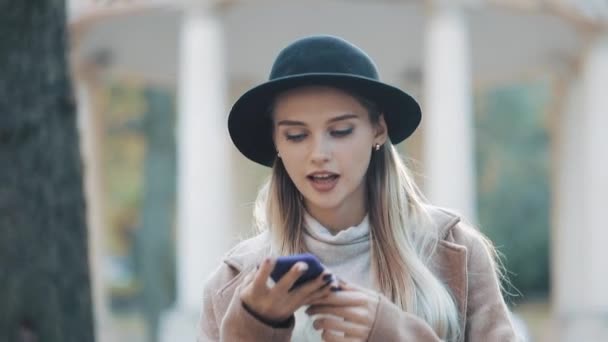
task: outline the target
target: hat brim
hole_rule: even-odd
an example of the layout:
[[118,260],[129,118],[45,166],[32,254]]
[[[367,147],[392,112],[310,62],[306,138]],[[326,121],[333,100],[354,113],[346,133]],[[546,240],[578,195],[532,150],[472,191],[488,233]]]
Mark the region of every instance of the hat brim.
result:
[[277,155],[272,136],[272,120],[269,114],[270,106],[278,94],[287,90],[302,86],[317,85],[333,86],[340,89],[349,90],[374,102],[383,114],[387,125],[389,138],[394,145],[401,142],[413,133],[421,121],[421,113],[419,105],[410,95],[397,88],[373,79],[344,74],[324,73],[294,75],[269,81],[252,88],[240,97],[233,106],[228,117],[228,127],[230,136],[237,149],[250,160],[266,166],[272,166]]

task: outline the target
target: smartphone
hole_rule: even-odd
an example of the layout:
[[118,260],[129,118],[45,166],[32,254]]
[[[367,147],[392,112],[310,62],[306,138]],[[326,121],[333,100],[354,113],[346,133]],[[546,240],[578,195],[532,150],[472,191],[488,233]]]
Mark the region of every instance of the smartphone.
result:
[[271,273],[271,277],[276,283],[298,262],[304,262],[308,265],[308,269],[299,277],[290,290],[292,290],[305,283],[316,278],[322,273],[324,268],[316,256],[308,253],[299,254],[284,256],[277,258],[274,269]]

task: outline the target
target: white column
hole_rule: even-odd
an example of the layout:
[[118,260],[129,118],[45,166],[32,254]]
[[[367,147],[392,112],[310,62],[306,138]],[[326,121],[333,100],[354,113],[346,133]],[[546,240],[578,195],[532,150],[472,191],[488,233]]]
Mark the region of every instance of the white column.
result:
[[454,209],[464,214],[469,220],[476,221],[476,202],[474,176],[473,114],[472,109],[469,35],[463,10],[457,1],[445,2],[437,1],[430,13],[427,26],[424,74],[424,104],[423,108],[425,177],[425,191],[432,203]]
[[579,138],[583,135],[581,122],[579,114],[582,107],[581,88],[581,81],[575,78],[570,85],[559,120],[553,147],[555,151],[553,165],[555,172],[553,179],[552,223],[553,229],[551,233],[552,249],[552,294],[555,317],[554,333],[551,339],[558,341],[567,341],[566,332],[581,304],[580,295],[584,290],[584,270],[581,260],[585,247],[585,240],[583,223],[584,219],[582,202],[583,192],[580,182],[583,176],[580,167],[582,163],[581,145]]
[[579,256],[585,274],[582,280],[584,288],[580,299],[583,312],[578,320],[580,324],[571,336],[579,340],[608,340],[608,325],[605,320],[608,315],[608,222],[606,218],[608,207],[608,136],[605,132],[608,128],[608,100],[606,82],[608,78],[608,32],[604,32],[591,45],[587,55],[582,73],[582,109],[579,113],[582,126],[582,133],[580,137],[582,158],[581,169],[582,173],[581,184],[584,193],[581,199],[584,219],[581,225],[585,243],[584,253]]
[[86,213],[88,232],[88,251],[91,286],[95,323],[95,340],[99,342],[109,342],[114,340],[109,311],[107,290],[105,285],[104,268],[104,247],[106,223],[104,219],[104,191],[102,171],[103,151],[102,145],[104,126],[98,108],[96,71],[94,66],[81,59],[77,59],[76,77],[74,77],[78,111],[78,125],[82,158],[84,166],[83,171],[86,206]]
[[230,203],[231,185],[230,149],[226,117],[227,109],[225,105],[226,91],[221,23],[210,9],[187,9],[182,24],[180,42],[178,105],[178,130],[177,134],[178,158],[177,262],[177,299],[176,308],[161,328],[161,341],[179,341],[194,340],[196,324],[201,307],[204,281],[220,264],[222,255],[227,251],[232,231]]
[[583,99],[584,111],[582,120],[584,132],[581,137],[583,144],[583,153],[584,207],[584,213],[588,221],[589,259],[589,269],[590,279],[587,304],[594,310],[608,315],[608,222],[606,218],[608,207],[608,95],[606,82],[608,78],[608,32],[604,32],[602,36],[598,37],[592,45],[586,60],[583,77]]
[[584,61],[580,82],[574,89],[579,89],[574,102],[567,110],[566,115],[561,123],[563,138],[561,160],[558,171],[557,183],[558,198],[556,205],[556,225],[557,231],[554,275],[556,294],[555,292],[557,338],[561,341],[608,341],[608,325],[605,320],[608,315],[608,223],[605,216],[608,208],[608,136],[605,132],[608,128],[608,99],[605,82],[608,77],[608,33],[605,32],[592,43]]
[[180,59],[178,144],[178,242],[177,250],[178,262],[178,303],[181,307],[196,310],[200,309],[203,282],[205,277],[219,265],[220,258],[226,251],[231,229],[230,220],[230,153],[226,119],[226,91],[221,24],[211,13],[198,10],[186,14],[182,29]]

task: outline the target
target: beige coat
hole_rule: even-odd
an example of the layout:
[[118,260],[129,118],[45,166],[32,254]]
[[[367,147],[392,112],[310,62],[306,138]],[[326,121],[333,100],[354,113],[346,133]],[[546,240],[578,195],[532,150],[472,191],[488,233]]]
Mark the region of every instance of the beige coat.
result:
[[[438,245],[434,258],[436,266],[433,270],[450,288],[458,304],[465,341],[516,341],[514,330],[504,301],[500,291],[499,284],[490,254],[480,234],[475,230],[462,223],[458,217],[444,210],[433,208],[431,212],[433,218],[440,228],[442,239]],[[259,321],[243,309],[239,296],[242,277],[259,264],[269,252],[268,233],[263,233],[251,239],[241,242],[227,254],[223,263],[209,278],[204,289],[202,310],[199,325],[199,341],[289,341],[293,330],[293,325],[289,328],[273,328]],[[415,315],[405,312],[381,294],[373,326],[368,341],[372,342],[399,341],[440,341],[429,325]]]

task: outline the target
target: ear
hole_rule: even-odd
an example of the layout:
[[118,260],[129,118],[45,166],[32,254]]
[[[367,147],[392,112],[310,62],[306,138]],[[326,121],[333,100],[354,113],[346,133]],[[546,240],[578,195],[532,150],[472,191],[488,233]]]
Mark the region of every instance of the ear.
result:
[[388,136],[388,132],[386,123],[383,114],[380,114],[378,121],[375,125],[374,145],[375,143],[382,145],[387,141]]

